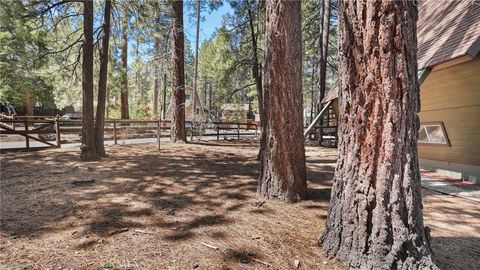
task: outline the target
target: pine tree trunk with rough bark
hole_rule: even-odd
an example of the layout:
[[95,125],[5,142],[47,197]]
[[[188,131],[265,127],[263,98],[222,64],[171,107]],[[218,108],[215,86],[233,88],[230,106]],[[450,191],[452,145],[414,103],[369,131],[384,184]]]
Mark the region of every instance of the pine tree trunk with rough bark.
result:
[[173,114],[171,125],[171,142],[186,142],[185,119],[185,86],[184,63],[184,42],[183,19],[183,1],[172,1],[173,14],[172,15],[173,24],[172,55],[172,84],[173,88],[172,95],[172,116]]
[[84,35],[83,50],[82,73],[82,90],[83,94],[82,119],[82,135],[81,156],[81,161],[90,161],[95,160],[98,158],[95,145],[95,131],[94,120],[93,101],[94,97],[93,90],[93,55],[94,51],[93,42],[93,31],[94,9],[92,1],[84,1]]
[[128,90],[128,33],[127,35],[128,27],[128,12],[126,8],[124,10],[121,25],[122,36],[121,41],[121,82],[122,86],[121,91],[121,119],[129,119],[129,113]]
[[301,1],[278,0],[270,0],[266,2],[267,21],[266,32],[266,67],[264,91],[264,111],[266,127],[264,131],[266,138],[265,148],[262,152],[261,159],[261,168],[258,191],[261,195],[278,198],[283,201],[294,202],[306,198],[306,174],[303,132],[302,63],[301,8]]
[[108,58],[109,60],[108,52],[109,48],[110,26],[111,8],[112,4],[111,0],[105,0],[104,19],[103,30],[102,43],[102,47],[100,57],[100,69],[99,73],[98,94],[98,98],[96,115],[95,132],[96,147],[96,151],[99,156],[105,156],[104,137],[105,108],[106,98],[106,93],[108,69]]
[[339,156],[334,178],[330,204],[325,230],[320,240],[328,256],[339,259],[352,268],[371,269],[438,269],[432,261],[428,229],[424,228],[420,187],[420,176],[417,153],[417,141],[419,126],[418,112],[420,107],[416,57],[417,49],[416,31],[417,9],[415,1],[365,1],[339,1],[340,30],[340,66],[341,88],[339,95]]

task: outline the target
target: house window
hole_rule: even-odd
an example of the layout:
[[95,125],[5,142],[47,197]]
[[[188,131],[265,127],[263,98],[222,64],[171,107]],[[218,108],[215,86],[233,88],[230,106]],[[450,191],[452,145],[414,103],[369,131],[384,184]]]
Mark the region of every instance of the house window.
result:
[[430,144],[449,145],[449,143],[445,129],[442,122],[438,122],[436,123],[422,123],[420,127],[419,134],[418,143],[423,144]]

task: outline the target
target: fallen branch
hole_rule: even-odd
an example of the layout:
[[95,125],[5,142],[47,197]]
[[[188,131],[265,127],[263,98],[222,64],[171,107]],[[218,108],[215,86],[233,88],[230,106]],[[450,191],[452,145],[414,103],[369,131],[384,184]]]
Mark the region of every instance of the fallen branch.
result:
[[201,243],[201,244],[207,247],[211,248],[215,250],[218,250],[219,248],[215,246],[202,242]]
[[259,260],[249,256],[249,257],[251,260],[256,262],[259,263],[263,264],[269,267],[273,266],[272,265],[272,264]]
[[130,229],[128,228],[122,228],[120,229],[114,230],[110,232],[109,231],[109,236],[110,236],[124,232],[128,231]]
[[146,234],[152,235],[155,233],[151,232],[150,232],[138,229],[136,229],[133,231],[137,233]]

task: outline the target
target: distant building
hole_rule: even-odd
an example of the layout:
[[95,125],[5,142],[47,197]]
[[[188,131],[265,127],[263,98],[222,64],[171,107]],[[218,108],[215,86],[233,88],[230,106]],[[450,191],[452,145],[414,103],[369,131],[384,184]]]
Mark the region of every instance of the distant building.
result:
[[[421,127],[419,132],[418,147],[419,160],[421,167],[444,174],[480,183],[480,31],[480,5],[472,1],[448,1],[426,0],[420,2],[419,10],[418,31],[418,61],[421,109],[419,115]],[[338,116],[337,100],[339,88],[336,84],[327,94],[323,103],[333,100],[332,108]]]
[[227,103],[222,105],[220,112],[220,120],[223,121],[228,121],[233,122],[245,120],[249,119],[253,120],[255,115],[251,114],[250,116],[249,104],[237,104]]
[[[186,121],[192,121],[192,96],[196,96],[195,97],[195,120],[201,122],[206,121],[208,117],[208,113],[201,102],[197,92],[193,95],[193,87],[187,85],[185,88],[185,115]],[[172,110],[172,98],[171,98],[165,114],[165,120],[171,120],[173,115]]]

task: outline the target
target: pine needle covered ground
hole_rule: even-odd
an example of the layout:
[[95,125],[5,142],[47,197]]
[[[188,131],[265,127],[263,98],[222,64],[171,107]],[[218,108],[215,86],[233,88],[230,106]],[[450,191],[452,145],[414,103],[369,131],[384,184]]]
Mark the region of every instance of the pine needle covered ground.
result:
[[[108,157],[99,162],[79,163],[78,150],[58,149],[33,152],[1,153],[0,266],[32,269],[167,269],[294,269],[297,263],[299,269],[343,269],[342,265],[326,258],[317,241],[323,228],[328,208],[331,181],[336,159],[336,149],[307,147],[309,199],[300,203],[289,204],[257,197],[256,190],[259,163],[255,160],[258,145],[254,141],[240,142],[211,142],[203,144],[162,144],[162,150],[157,152],[155,144],[107,146]],[[443,269],[475,269],[480,251],[480,212],[477,204],[466,200],[423,190],[425,223],[432,229],[432,244],[438,265]]]

